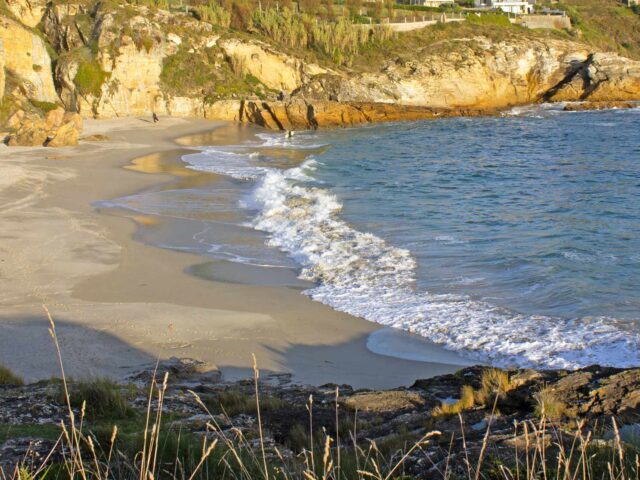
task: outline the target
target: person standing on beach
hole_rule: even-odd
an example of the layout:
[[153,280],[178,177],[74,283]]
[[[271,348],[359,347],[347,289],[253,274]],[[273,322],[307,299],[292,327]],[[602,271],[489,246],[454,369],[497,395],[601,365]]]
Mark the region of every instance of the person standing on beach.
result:
[[154,112],[152,112],[152,116],[154,124],[159,122],[159,119],[156,113]]

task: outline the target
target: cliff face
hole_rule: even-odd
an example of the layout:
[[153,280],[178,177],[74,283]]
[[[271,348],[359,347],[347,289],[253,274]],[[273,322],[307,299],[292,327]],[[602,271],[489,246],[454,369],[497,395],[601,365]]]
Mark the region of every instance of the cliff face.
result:
[[[110,3],[42,4],[34,0],[12,0],[7,4],[24,25],[0,15],[0,57],[11,88],[19,87],[26,98],[51,102],[61,101],[67,109],[98,118],[156,113],[235,120],[260,124],[270,128],[308,128],[342,126],[375,121],[436,117],[441,115],[490,113],[510,106],[542,101],[617,101],[640,100],[640,63],[612,54],[596,52],[577,42],[512,34],[497,42],[483,35],[448,39],[422,46],[414,43],[402,54],[368,66],[367,71],[322,66],[258,40],[233,34],[196,18],[192,14]],[[54,74],[43,40],[27,27],[36,23],[58,55]]]
[[613,54],[591,53],[585,46],[571,42],[547,40],[543,41],[515,40],[492,43],[486,36],[456,40],[449,51],[441,53],[430,53],[429,49],[419,52],[409,61],[401,60],[389,61],[376,72],[338,78],[321,76],[304,86],[304,94],[308,98],[346,102],[377,102],[438,108],[496,109],[539,101],[622,100],[640,99],[640,63]]
[[24,25],[31,28],[36,27],[42,18],[46,9],[47,2],[43,0],[5,0],[8,10]]
[[19,90],[27,97],[38,101],[53,102],[59,101],[54,85],[51,67],[51,59],[41,38],[17,22],[0,15],[0,39],[2,47],[0,54],[3,58],[5,78],[9,76],[12,80],[10,84],[5,80],[6,87]]

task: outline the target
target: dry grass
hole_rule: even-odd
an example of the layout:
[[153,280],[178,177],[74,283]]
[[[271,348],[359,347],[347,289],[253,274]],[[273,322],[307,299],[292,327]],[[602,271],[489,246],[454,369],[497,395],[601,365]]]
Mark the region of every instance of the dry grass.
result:
[[570,413],[566,404],[558,398],[551,388],[547,387],[541,390],[535,395],[536,407],[536,414],[540,417],[545,417],[551,420],[559,420]]
[[23,385],[23,380],[12,372],[9,368],[0,365],[0,385]]
[[433,410],[432,415],[436,417],[455,415],[478,406],[487,407],[494,407],[499,400],[504,399],[507,393],[516,387],[510,380],[509,374],[502,370],[494,368],[489,368],[482,371],[481,382],[481,388],[477,390],[467,385],[463,386],[461,391],[460,398],[456,403],[443,403],[438,407]]
[[456,415],[472,408],[476,405],[476,391],[470,386],[463,386],[461,393],[461,397],[457,402],[451,403],[443,403],[438,407],[433,410],[432,415],[437,417],[444,416]]
[[505,398],[506,394],[514,388],[514,386],[510,381],[509,374],[502,370],[495,368],[491,368],[483,371],[481,378],[481,389],[476,392],[476,402],[485,406],[491,406],[498,400]]

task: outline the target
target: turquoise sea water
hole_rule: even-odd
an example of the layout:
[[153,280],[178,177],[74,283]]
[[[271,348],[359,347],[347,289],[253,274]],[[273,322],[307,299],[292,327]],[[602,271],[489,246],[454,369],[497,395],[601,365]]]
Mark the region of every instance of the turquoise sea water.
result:
[[[211,201],[211,190],[189,191],[189,202],[184,202],[185,192],[163,192],[163,206],[180,212],[231,209],[238,215],[236,221],[209,221],[206,234],[200,229],[197,241],[169,247],[189,248],[205,255],[264,265],[297,268],[300,277],[316,285],[304,293],[335,308],[392,327],[414,332],[472,359],[502,365],[572,367],[594,363],[623,366],[640,364],[640,115],[639,110],[573,113],[537,106],[496,118],[464,118],[388,124],[325,132],[303,132],[288,140],[281,134],[265,133],[242,145],[204,148],[184,158],[190,168],[224,174],[233,191],[229,205]],[[244,245],[221,238],[230,225],[254,239]],[[143,195],[120,203],[148,211],[155,202]],[[282,150],[304,152],[304,162],[282,165]]]

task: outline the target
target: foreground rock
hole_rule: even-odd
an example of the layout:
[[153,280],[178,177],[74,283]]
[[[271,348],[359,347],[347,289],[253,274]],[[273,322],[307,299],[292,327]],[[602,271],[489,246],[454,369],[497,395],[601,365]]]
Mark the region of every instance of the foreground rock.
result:
[[22,110],[17,102],[17,109],[0,125],[0,129],[5,131],[0,140],[10,146],[41,146],[60,147],[77,145],[82,127],[82,118],[78,113],[67,112],[61,107],[57,107],[45,113],[32,108],[28,111]]
[[[341,440],[347,449],[355,442],[364,450],[371,441],[385,455],[407,448],[430,432],[436,431],[422,447],[406,457],[404,474],[418,478],[442,478],[443,468],[466,475],[468,458],[473,465],[486,450],[487,463],[514,461],[517,449],[522,452],[540,440],[535,432],[546,424],[549,446],[564,434],[570,440],[578,428],[590,434],[593,443],[607,445],[614,434],[612,419],[616,419],[623,441],[633,442],[633,437],[624,433],[637,431],[636,423],[640,417],[640,369],[619,369],[593,366],[573,372],[521,370],[505,372],[484,367],[466,368],[454,374],[416,381],[412,387],[383,391],[355,390],[346,385],[303,386],[293,383],[288,375],[263,375],[259,385],[264,444],[274,458],[295,461],[299,452],[308,447],[310,422],[314,430]],[[225,382],[216,367],[189,359],[171,359],[132,376],[130,385],[115,387],[134,413],[121,418],[130,425],[133,418],[143,418],[148,402],[149,383],[155,374],[160,385],[167,374],[168,381],[163,401],[163,413],[171,419],[171,430],[226,442],[244,438],[257,455],[260,449],[254,380]],[[17,433],[25,426],[31,426],[29,438],[11,434],[1,449],[13,463],[27,454],[26,444],[40,446],[28,455],[41,455],[52,428],[62,420],[68,421],[60,384],[44,382],[32,385],[0,387],[0,424],[11,424]],[[114,421],[112,412],[104,420],[87,405],[87,429],[111,430]],[[83,391],[92,391],[89,387],[77,387],[70,384],[73,409],[79,415]],[[525,428],[536,437],[534,441],[523,435]],[[49,435],[39,438],[38,427]],[[157,407],[157,398],[153,398],[152,409]],[[92,402],[101,401],[94,394]]]

